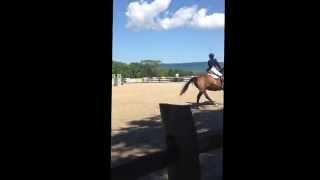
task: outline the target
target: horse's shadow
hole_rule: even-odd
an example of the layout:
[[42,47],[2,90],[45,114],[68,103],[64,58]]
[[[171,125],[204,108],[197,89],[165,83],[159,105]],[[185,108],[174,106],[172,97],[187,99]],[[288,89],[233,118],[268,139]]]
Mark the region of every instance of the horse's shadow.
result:
[[186,102],[193,108],[199,108],[200,106],[209,105],[217,106],[222,105],[222,104],[212,101],[207,101],[199,103],[190,102]]

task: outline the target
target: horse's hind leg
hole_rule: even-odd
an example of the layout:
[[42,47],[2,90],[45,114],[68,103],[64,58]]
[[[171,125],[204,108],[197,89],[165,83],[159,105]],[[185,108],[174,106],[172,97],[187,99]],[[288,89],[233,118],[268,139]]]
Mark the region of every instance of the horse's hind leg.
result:
[[203,92],[201,91],[200,90],[197,96],[197,104],[199,104],[200,97],[203,95]]
[[210,101],[214,103],[214,102],[209,96],[205,90],[204,93],[204,94],[206,98]]

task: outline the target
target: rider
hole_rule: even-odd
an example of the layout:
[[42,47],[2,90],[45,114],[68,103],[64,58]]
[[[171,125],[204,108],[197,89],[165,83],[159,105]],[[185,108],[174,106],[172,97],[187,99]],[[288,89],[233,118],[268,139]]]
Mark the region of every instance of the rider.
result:
[[224,81],[223,74],[220,72],[222,69],[220,65],[217,60],[217,59],[214,58],[214,54],[212,53],[209,54],[209,59],[208,64],[209,68],[207,70],[208,74],[212,76],[216,79],[220,79],[220,81],[223,89],[224,85]]
[[207,70],[208,73],[211,74],[212,74],[218,77],[219,79],[222,78],[223,75],[222,74],[220,71],[222,69],[220,65],[217,60],[217,59],[214,58],[214,54],[212,53],[209,54],[209,59],[208,64],[209,68]]

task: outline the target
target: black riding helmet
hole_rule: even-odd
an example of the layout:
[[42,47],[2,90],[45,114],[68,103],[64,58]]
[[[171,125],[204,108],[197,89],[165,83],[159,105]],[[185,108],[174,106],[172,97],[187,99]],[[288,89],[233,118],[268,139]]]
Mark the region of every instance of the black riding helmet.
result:
[[212,53],[210,53],[209,56],[210,59],[213,59],[214,58],[214,54]]

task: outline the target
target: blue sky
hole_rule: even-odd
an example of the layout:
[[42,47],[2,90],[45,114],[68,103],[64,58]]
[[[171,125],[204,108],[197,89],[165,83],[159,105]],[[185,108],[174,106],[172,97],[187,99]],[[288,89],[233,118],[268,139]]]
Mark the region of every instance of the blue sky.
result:
[[224,53],[224,0],[114,0],[113,33],[113,59],[119,61],[128,63],[133,62],[137,62],[144,59],[149,59],[160,60],[164,63],[198,62],[207,61],[209,52],[215,53],[219,61],[223,61]]

